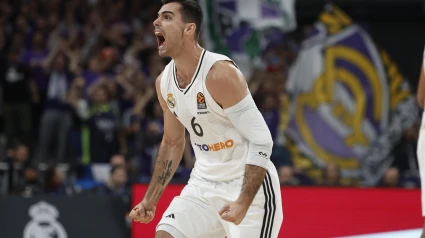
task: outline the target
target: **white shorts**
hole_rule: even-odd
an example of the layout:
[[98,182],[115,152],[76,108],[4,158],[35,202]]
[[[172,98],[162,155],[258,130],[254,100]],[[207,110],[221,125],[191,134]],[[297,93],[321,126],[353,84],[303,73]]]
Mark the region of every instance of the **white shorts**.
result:
[[421,191],[422,211],[422,216],[424,216],[425,218],[425,146],[425,126],[424,121],[423,119],[419,135],[417,146],[417,155],[419,168],[421,184]]
[[226,204],[235,201],[239,196],[241,189],[243,178],[229,182],[208,182],[192,179],[188,183],[179,196],[175,197],[168,208],[163,215],[157,227],[157,231],[161,230],[161,225],[167,224],[175,228],[179,231],[187,238],[229,238],[277,238],[283,220],[283,216],[280,187],[278,175],[274,166],[271,162],[264,181],[253,201],[242,223],[238,225],[222,220],[217,212]]

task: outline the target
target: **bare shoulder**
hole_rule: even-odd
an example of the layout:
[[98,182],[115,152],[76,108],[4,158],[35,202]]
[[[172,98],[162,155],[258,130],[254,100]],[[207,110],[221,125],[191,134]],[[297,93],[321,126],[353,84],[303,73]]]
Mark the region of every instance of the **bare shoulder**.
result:
[[228,61],[217,61],[212,67],[209,72],[207,76],[207,82],[210,84],[217,84],[221,85],[226,84],[240,84],[245,85],[246,82],[244,77],[241,72],[232,62]]
[[245,78],[241,72],[232,62],[228,61],[217,61],[210,70],[207,76],[206,81],[206,86],[208,90],[211,95],[216,101],[219,104],[224,108],[232,106],[241,100],[249,93],[246,82]]

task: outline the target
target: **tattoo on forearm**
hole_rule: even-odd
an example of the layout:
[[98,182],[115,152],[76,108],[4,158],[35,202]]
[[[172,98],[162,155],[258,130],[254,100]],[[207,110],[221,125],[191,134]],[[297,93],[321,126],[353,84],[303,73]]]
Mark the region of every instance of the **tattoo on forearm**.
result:
[[246,165],[245,176],[243,182],[241,194],[251,199],[253,199],[257,193],[263,182],[266,172],[267,171],[263,168],[258,166],[250,165]]
[[163,169],[162,175],[158,176],[158,183],[162,185],[165,185],[166,182],[171,175],[171,171],[172,161],[164,161],[162,165]]

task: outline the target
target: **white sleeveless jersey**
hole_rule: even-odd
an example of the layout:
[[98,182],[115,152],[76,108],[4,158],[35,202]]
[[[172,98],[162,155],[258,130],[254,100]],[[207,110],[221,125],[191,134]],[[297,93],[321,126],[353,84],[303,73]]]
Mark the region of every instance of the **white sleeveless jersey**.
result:
[[170,110],[185,127],[190,134],[191,143],[196,157],[196,162],[191,174],[192,178],[214,181],[225,181],[239,178],[244,175],[246,158],[247,158],[249,141],[244,138],[236,129],[225,114],[223,109],[217,104],[209,93],[206,87],[206,80],[208,73],[216,61],[233,61],[226,56],[209,52],[204,49],[201,55],[197,68],[190,84],[184,89],[179,87],[176,77],[176,67],[173,59],[164,69],[161,80],[161,93]]

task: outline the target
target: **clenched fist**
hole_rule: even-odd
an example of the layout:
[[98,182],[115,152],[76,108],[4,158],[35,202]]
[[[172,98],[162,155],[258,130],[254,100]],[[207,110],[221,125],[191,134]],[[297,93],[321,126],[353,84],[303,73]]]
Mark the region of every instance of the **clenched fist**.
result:
[[130,218],[136,222],[139,222],[147,224],[153,220],[155,214],[156,208],[155,206],[149,206],[143,201],[142,201],[132,209],[129,215]]
[[247,212],[249,207],[245,204],[238,202],[232,202],[232,203],[224,205],[221,210],[220,208],[219,214],[223,220],[234,223],[235,225],[239,225],[243,220]]

